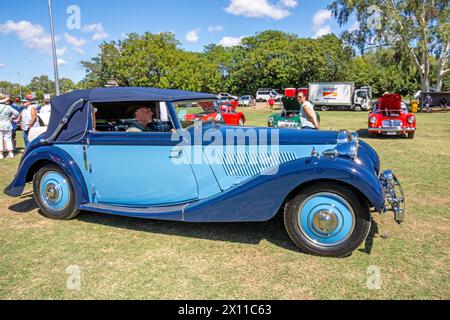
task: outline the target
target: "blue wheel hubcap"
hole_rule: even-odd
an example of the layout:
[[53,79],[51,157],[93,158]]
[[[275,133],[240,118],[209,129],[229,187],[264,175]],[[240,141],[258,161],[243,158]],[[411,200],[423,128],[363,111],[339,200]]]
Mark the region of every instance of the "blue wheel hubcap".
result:
[[55,211],[61,211],[65,209],[68,205],[70,201],[70,188],[68,183],[66,179],[58,172],[50,171],[45,174],[41,180],[40,185],[40,198],[44,206],[49,209]]
[[346,200],[337,194],[329,193],[318,193],[305,200],[298,213],[298,221],[300,229],[307,238],[314,243],[324,246],[336,246],[346,241],[352,234],[355,228],[355,215],[352,207]]

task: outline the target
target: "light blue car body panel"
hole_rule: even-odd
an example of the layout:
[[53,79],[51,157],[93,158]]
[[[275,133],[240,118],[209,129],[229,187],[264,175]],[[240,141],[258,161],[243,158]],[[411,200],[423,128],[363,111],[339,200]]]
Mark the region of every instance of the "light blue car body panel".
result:
[[[236,146],[225,150],[221,147],[207,146],[92,146],[86,147],[86,155],[84,155],[84,145],[54,145],[70,155],[81,170],[88,189],[90,202],[94,204],[103,204],[134,207],[169,206],[206,199],[244,183],[257,175],[277,176],[280,165],[310,156],[313,147],[318,153],[334,147],[329,145],[316,146],[290,145],[277,146],[276,150],[270,146]],[[171,159],[171,155],[177,150],[181,151],[181,158],[176,160]],[[218,159],[225,160],[222,164],[213,162]],[[201,159],[194,159],[196,154],[202,155]],[[211,155],[219,155],[212,160]]]

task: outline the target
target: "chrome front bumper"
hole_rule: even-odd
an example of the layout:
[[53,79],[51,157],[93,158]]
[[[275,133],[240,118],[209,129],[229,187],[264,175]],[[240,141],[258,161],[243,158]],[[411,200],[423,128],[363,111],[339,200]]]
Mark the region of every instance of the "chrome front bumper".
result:
[[416,131],[416,128],[396,127],[380,127],[376,128],[369,128],[368,131],[372,133],[376,133],[380,134],[392,132],[397,132],[395,133],[402,134],[411,133]]
[[385,205],[384,212],[394,212],[396,222],[401,223],[404,221],[406,212],[405,199],[404,191],[400,183],[397,178],[392,171],[388,170],[382,173],[379,179],[382,186],[383,186],[385,197]]

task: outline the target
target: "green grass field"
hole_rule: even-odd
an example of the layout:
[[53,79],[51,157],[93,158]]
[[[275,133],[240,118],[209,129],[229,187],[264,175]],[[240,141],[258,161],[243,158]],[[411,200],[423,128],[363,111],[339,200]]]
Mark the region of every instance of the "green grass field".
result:
[[[391,214],[385,216],[375,215],[371,234],[367,242],[350,257],[343,259],[321,258],[300,253],[292,244],[285,232],[282,219],[278,218],[264,223],[218,224],[189,224],[139,220],[84,212],[76,220],[64,222],[49,220],[39,216],[28,185],[26,195],[16,199],[0,195],[0,299],[7,299],[444,299],[450,299],[450,226],[450,113],[444,114],[418,114],[418,132],[415,140],[392,138],[367,139],[361,131],[363,138],[379,151],[383,167],[393,169],[402,181],[406,192],[408,209],[406,222],[400,226],[395,223]],[[322,114],[322,129],[366,129],[367,113],[327,112]],[[0,190],[10,182],[17,169],[19,158],[0,161]],[[66,285],[69,275],[65,270],[70,266],[78,266],[81,270],[81,290],[69,290]],[[381,290],[369,290],[367,286],[368,269],[371,265],[381,268]],[[246,109],[249,125],[266,125],[269,112]]]

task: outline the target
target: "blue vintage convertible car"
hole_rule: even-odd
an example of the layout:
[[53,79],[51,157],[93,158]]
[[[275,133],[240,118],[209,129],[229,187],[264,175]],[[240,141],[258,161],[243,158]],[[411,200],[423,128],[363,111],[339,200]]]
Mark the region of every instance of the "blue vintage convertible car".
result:
[[17,197],[21,195],[27,182],[33,182],[35,199],[42,215],[49,218],[65,220],[73,218],[82,210],[140,218],[192,222],[247,222],[266,221],[278,214],[283,214],[287,231],[295,244],[308,253],[336,257],[348,255],[359,247],[367,237],[371,224],[371,213],[393,211],[397,222],[403,221],[405,212],[403,191],[395,175],[390,171],[380,172],[380,161],[377,153],[354,133],[343,131],[304,131],[268,128],[232,127],[224,125],[215,96],[201,93],[147,88],[101,88],[74,92],[53,98],[51,118],[47,132],[32,142],[22,158],[18,172],[13,181],[5,190],[6,195]]

